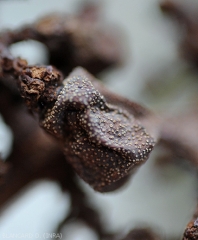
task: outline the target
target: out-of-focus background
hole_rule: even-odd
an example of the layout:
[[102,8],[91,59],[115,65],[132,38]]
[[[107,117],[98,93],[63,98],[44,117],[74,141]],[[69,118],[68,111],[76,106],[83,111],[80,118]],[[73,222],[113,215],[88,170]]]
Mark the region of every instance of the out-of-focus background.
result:
[[[180,37],[178,30],[173,21],[162,14],[159,7],[160,0],[102,0],[95,3],[100,2],[102,18],[110,24],[117,27],[121,30],[125,56],[124,63],[119,67],[103,73],[100,77],[111,90],[138,102],[159,113],[167,112],[174,113],[181,104],[185,104],[188,97],[178,93],[176,97],[168,92],[166,97],[159,100],[146,93],[147,83],[151,80],[172,79],[180,74],[184,64],[179,58],[178,51],[178,44]],[[106,224],[110,230],[124,229],[126,231],[137,226],[152,226],[165,237],[178,239],[191,216],[195,207],[195,188],[196,178],[191,172],[176,166],[167,166],[160,170],[154,167],[155,152],[153,152],[149,160],[123,189],[112,193],[101,194],[95,192],[88,186],[79,180],[80,183],[90,197],[90,201],[99,208]],[[29,234],[29,239],[42,239],[41,234],[53,231],[53,227],[61,220],[68,211],[70,202],[68,195],[62,193],[58,185],[48,181],[36,182],[23,191],[7,207],[1,214],[0,221],[0,239],[4,239],[6,235],[11,239],[17,239],[8,234],[16,233]],[[19,27],[24,24],[30,23],[47,13],[56,12],[74,13],[83,4],[84,0],[0,0],[0,29]],[[24,57],[31,63],[46,63],[45,48],[40,44],[32,42],[16,44],[11,49],[13,54]],[[78,229],[73,226],[65,230],[65,239],[74,240],[96,240],[97,236],[83,225],[79,223]],[[0,127],[0,150],[3,156],[8,156],[12,143],[12,136],[8,127],[4,125],[2,119]]]

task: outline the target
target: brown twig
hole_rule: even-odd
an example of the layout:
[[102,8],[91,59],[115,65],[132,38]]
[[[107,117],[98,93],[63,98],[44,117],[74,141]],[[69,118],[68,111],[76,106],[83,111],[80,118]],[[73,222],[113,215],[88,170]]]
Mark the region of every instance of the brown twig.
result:
[[[20,73],[22,68],[15,68],[16,59],[12,58],[10,54],[6,49],[2,49],[5,54],[0,54],[1,64],[0,93],[0,102],[4,103],[0,105],[0,111],[3,116],[6,123],[10,126],[14,136],[13,148],[11,154],[6,161],[6,163],[1,162],[0,167],[1,174],[0,193],[0,209],[3,210],[6,204],[7,204],[16,196],[30,183],[36,180],[43,179],[49,179],[58,183],[61,187],[63,191],[67,191],[71,197],[71,211],[70,216],[73,219],[80,219],[97,231],[97,234],[104,235],[104,227],[101,222],[99,214],[96,209],[92,208],[87,200],[86,196],[76,183],[75,175],[72,169],[65,159],[65,158],[56,142],[38,126],[37,122],[27,111],[16,87],[16,78]],[[4,68],[4,63],[9,62],[9,67]],[[87,213],[90,212],[91,216]]]
[[169,0],[162,1],[161,8],[165,13],[167,13],[178,20],[181,31],[182,29],[181,33],[183,33],[180,48],[181,56],[185,59],[193,66],[197,68],[198,64],[198,22],[197,13],[198,9],[196,7],[192,8],[188,8],[188,5],[190,6],[190,4],[188,4],[186,8],[187,1],[186,3],[179,1]]
[[121,44],[118,39],[118,34],[113,31],[111,26],[108,27],[106,23],[105,24],[97,17],[98,13],[98,8],[87,5],[87,7],[82,9],[77,15],[69,16],[71,15],[52,14],[42,18],[31,25],[27,26],[15,31],[6,31],[0,35],[0,42],[8,46],[14,43],[30,39],[38,41],[44,44],[48,48],[49,54],[49,63],[55,66],[63,72],[67,76],[75,66],[80,66],[84,67],[92,73],[97,74],[110,67],[118,65],[122,62],[122,49]]

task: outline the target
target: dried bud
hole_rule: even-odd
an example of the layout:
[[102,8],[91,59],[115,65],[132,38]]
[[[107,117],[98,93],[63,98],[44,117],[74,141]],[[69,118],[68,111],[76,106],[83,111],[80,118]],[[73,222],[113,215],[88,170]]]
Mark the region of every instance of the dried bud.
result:
[[20,88],[22,93],[22,95],[25,100],[27,105],[31,110],[36,111],[37,107],[41,108],[46,105],[45,104],[46,102],[49,106],[49,104],[56,100],[57,97],[56,92],[57,91],[60,84],[62,84],[62,76],[59,71],[52,67],[51,66],[45,67],[39,66],[41,67],[36,67],[32,66],[34,67],[29,67],[24,69],[19,79]]
[[[98,91],[94,85],[97,81],[83,69],[79,68],[73,71],[70,76],[63,81],[61,85],[58,77],[56,82],[52,77],[52,84],[46,83],[44,77],[49,67],[38,67],[33,69],[31,68],[25,70],[21,77],[21,91],[24,98],[33,102],[27,105],[30,107],[37,106],[37,110],[40,114],[40,123],[45,130],[60,140],[64,150],[65,155],[80,177],[92,186],[95,190],[103,192],[112,190],[115,183],[125,177],[145,161],[148,157],[154,145],[154,140],[143,126],[134,116],[125,109],[117,106],[106,101],[105,97]],[[58,76],[53,68],[50,76]],[[36,81],[34,88],[32,93],[29,87]],[[49,87],[54,86],[53,91],[49,92]],[[56,89],[55,82],[59,83]],[[34,70],[37,74],[30,73]],[[38,103],[43,102],[42,106]],[[49,98],[45,97],[49,94]],[[115,97],[111,99],[119,99]],[[106,96],[108,91],[106,89]]]

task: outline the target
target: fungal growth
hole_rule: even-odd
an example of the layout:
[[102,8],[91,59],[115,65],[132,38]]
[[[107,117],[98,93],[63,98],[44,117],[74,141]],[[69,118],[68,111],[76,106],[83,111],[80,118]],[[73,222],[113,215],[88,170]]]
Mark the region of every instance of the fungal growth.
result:
[[[125,109],[106,101],[105,97],[96,89],[97,81],[82,68],[76,68],[63,82],[61,76],[56,69],[49,67],[30,67],[23,70],[19,79],[19,84],[21,93],[30,109],[39,113],[41,126],[60,141],[67,159],[82,179],[89,184],[96,190],[102,192],[113,190],[117,187],[116,183],[127,176],[146,160],[153,148],[155,142],[153,138],[135,117]],[[107,94],[107,89],[104,93]]]

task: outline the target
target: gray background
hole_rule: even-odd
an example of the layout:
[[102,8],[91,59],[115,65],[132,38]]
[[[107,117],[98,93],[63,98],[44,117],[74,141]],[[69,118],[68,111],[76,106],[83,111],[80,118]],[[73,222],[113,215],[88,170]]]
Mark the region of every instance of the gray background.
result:
[[[101,77],[110,89],[152,108],[152,104],[146,102],[142,93],[143,86],[147,80],[165,75],[170,66],[176,69],[182,64],[178,58],[177,47],[179,39],[177,29],[169,19],[163,16],[159,9],[159,0],[154,0],[101,0],[103,18],[113,25],[118,26],[123,33],[123,44],[126,52],[124,64],[119,68],[103,73]],[[118,228],[127,231],[131,228],[145,224],[154,227],[165,236],[179,236],[191,216],[195,205],[194,199],[195,177],[188,172],[176,167],[167,167],[161,172],[153,168],[154,152],[148,162],[138,172],[126,187],[117,192],[105,194],[96,193],[85,184],[78,180],[90,196],[91,202],[101,209],[104,220],[111,230]],[[17,239],[11,237],[10,233],[30,234],[29,238],[20,239],[40,239],[37,234],[42,234],[51,231],[56,223],[60,221],[69,210],[69,196],[63,194],[57,184],[47,181],[35,182],[12,202],[2,214],[0,220],[0,239],[4,239],[3,236],[9,236],[9,239]],[[55,11],[73,13],[82,1],[78,0],[10,0],[0,1],[0,28],[15,28],[25,23],[30,23],[44,14]],[[39,44],[22,43],[12,48],[13,54],[27,58],[30,63],[46,62],[45,49]],[[80,222],[77,229],[73,225],[67,230],[66,239],[73,240],[93,240],[97,239],[94,233],[88,229]],[[12,137],[8,128],[1,123],[0,136],[0,150],[5,157],[8,153],[12,143]]]

